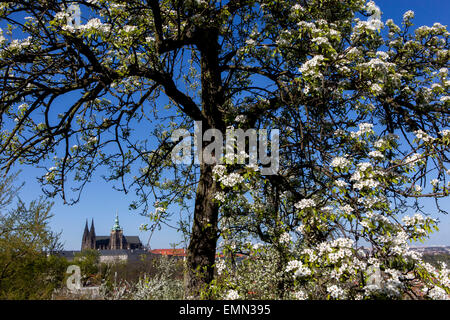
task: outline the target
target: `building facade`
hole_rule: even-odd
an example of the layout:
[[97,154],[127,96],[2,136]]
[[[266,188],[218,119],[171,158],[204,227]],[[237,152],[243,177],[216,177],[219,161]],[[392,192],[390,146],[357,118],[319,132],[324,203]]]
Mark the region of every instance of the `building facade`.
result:
[[82,238],[81,250],[89,249],[104,250],[130,250],[143,249],[143,246],[138,236],[124,236],[123,231],[119,224],[118,214],[116,215],[115,222],[113,227],[109,236],[97,236],[95,233],[94,221],[92,220],[90,229],[88,228],[88,224],[87,219]]

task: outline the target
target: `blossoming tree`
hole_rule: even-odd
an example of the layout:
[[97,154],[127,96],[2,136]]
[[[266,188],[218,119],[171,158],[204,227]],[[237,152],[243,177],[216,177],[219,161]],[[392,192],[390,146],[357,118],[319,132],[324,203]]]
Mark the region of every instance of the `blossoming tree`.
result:
[[[256,1],[100,0],[72,1],[39,0],[1,3],[2,31],[0,35],[1,147],[0,162],[6,171],[16,162],[50,167],[40,180],[49,196],[59,194],[67,202],[78,200],[79,194],[97,168],[110,168],[106,180],[119,182],[118,188],[124,191],[134,188],[139,199],[131,204],[150,216],[155,225],[170,217],[169,204],[185,206],[191,197],[195,197],[187,260],[187,296],[199,297],[213,281],[217,242],[221,236],[230,251],[243,250],[275,259],[270,277],[279,293],[291,291],[296,298],[362,298],[380,295],[417,297],[414,286],[417,281],[426,286],[422,294],[439,298],[448,295],[448,273],[434,270],[407,248],[408,241],[426,237],[436,222],[419,214],[401,219],[403,212],[414,207],[419,212],[419,199],[426,197],[438,198],[448,196],[448,149],[450,145],[448,79],[448,31],[440,23],[412,30],[413,11],[406,12],[400,27],[391,20],[382,23],[380,10],[373,1],[352,0]],[[258,165],[246,165],[229,156],[220,164],[203,163],[180,166],[170,161],[170,154],[178,144],[170,139],[173,130],[192,128],[194,121],[202,121],[202,131],[252,128],[281,129],[279,169],[276,175],[264,175]],[[242,297],[247,289],[238,285],[245,273],[230,273],[223,288],[225,297]],[[258,249],[244,242],[256,237],[269,245]],[[158,199],[156,212],[150,213],[149,199]],[[371,282],[375,270],[380,269],[379,281]],[[75,200],[67,198],[69,191],[75,191]]]

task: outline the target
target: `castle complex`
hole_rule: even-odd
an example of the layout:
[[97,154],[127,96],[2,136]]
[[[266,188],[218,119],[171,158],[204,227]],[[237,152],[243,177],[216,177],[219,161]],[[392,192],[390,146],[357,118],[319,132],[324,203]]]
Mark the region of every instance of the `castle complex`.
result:
[[83,234],[81,248],[81,250],[87,249],[108,250],[128,250],[143,249],[143,246],[138,236],[123,236],[123,229],[120,227],[119,222],[118,215],[116,215],[114,226],[112,227],[111,232],[109,236],[97,236],[95,233],[94,222],[92,218],[90,230],[88,227],[87,219]]

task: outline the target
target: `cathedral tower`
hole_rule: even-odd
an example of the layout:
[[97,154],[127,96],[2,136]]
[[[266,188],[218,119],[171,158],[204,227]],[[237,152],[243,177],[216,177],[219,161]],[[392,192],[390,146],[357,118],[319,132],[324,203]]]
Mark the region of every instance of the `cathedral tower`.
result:
[[90,248],[92,249],[96,249],[96,237],[94,225],[93,219],[92,218],[91,226],[89,234],[89,238]]
[[116,213],[115,221],[111,231],[110,235],[101,236],[97,236],[95,232],[94,222],[92,218],[90,230],[88,227],[88,219],[86,222],[82,238],[81,250],[89,249],[102,250],[120,250],[124,249],[129,250],[140,249],[144,248],[138,236],[124,236],[123,231],[119,223],[118,213]]
[[88,222],[86,218],[86,222],[84,230],[82,239],[82,243],[81,250],[82,250],[90,248],[89,234],[88,223]]
[[123,231],[119,224],[119,221],[118,214],[116,214],[115,223],[111,231],[110,238],[110,249],[112,250],[123,249],[127,249],[124,245],[125,240],[123,236]]

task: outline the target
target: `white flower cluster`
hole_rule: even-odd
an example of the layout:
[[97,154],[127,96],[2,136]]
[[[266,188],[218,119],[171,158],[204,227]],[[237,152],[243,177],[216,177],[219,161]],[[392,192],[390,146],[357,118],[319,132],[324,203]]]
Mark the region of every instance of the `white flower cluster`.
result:
[[425,219],[421,214],[417,213],[412,217],[406,216],[402,218],[402,220],[405,226],[409,227],[414,226],[419,224],[423,224],[425,221]]
[[219,275],[222,275],[223,272],[226,268],[226,264],[224,260],[222,259],[220,259],[216,264],[215,266],[217,271]]
[[348,204],[347,204],[343,206],[340,206],[339,209],[345,214],[351,214],[354,210],[354,208]]
[[421,129],[414,132],[417,138],[417,139],[422,140],[422,141],[427,143],[428,142],[433,142],[435,139],[428,134],[422,130]]
[[300,261],[298,260],[291,260],[293,261],[289,261],[285,270],[285,272],[289,272],[288,273],[294,270],[295,271],[294,274],[295,277],[303,277],[311,275],[311,270]]
[[357,126],[359,126],[359,130],[356,132],[351,132],[350,136],[353,138],[355,138],[366,135],[367,134],[372,134],[373,132],[373,124],[367,123],[362,123]]
[[73,33],[78,31],[83,32],[94,31],[98,31],[103,33],[107,33],[111,30],[111,26],[109,24],[105,24],[101,22],[99,18],[93,18],[88,21],[85,25],[71,25],[67,24],[62,26],[62,29],[69,32]]
[[336,181],[335,182],[336,186],[340,187],[341,188],[347,187],[348,185],[348,183],[341,179],[340,179]]
[[243,182],[244,178],[240,175],[237,173],[232,173],[224,176],[219,179],[219,181],[226,187],[232,187]]
[[137,27],[136,26],[126,25],[123,27],[123,31],[126,33],[131,33],[136,31],[137,29]]
[[430,183],[433,187],[437,187],[439,184],[439,180],[437,179],[432,179],[430,182]]
[[347,257],[351,257],[352,256],[352,252],[350,249],[346,248],[342,248],[334,252],[329,253],[328,256],[330,263],[337,263],[343,259]]
[[335,157],[332,161],[330,165],[335,168],[343,169],[349,166],[350,166],[351,163],[347,158],[343,157],[342,157],[338,156],[340,157]]
[[346,295],[345,296],[345,291],[341,288],[336,285],[332,285],[328,287],[327,288],[327,292],[329,293],[332,298],[337,299],[345,299]]
[[418,164],[422,156],[422,155],[418,153],[415,153],[410,156],[404,159],[404,164],[405,164],[411,169],[413,169],[414,168],[416,164]]
[[279,243],[284,244],[289,244],[291,240],[292,239],[290,234],[288,232],[284,232],[279,238]]
[[27,103],[23,103],[18,106],[18,110],[19,112],[23,112],[27,110],[29,106],[28,105]]
[[108,33],[111,29],[111,25],[102,23],[99,18],[93,18],[88,21],[85,25],[81,25],[80,22],[81,18],[80,17],[81,12],[79,6],[73,3],[68,9],[59,12],[54,15],[54,20],[62,24],[61,29],[72,33],[79,32],[98,31],[104,33]]
[[385,137],[383,137],[379,139],[374,143],[374,147],[379,149],[387,147],[390,141],[396,140],[399,139],[399,136],[394,134],[390,134]]
[[213,167],[212,171],[215,176],[220,177],[224,176],[226,173],[226,167],[224,165],[220,165],[218,164]]
[[305,9],[299,4],[294,4],[296,5],[292,6],[291,10],[294,11],[302,11]]
[[318,73],[317,68],[321,65],[325,58],[321,55],[317,55],[312,58],[304,63],[299,69],[300,72],[304,75],[308,75],[314,77],[320,77],[321,73]]
[[224,298],[224,300],[236,300],[240,298],[240,297],[237,291],[232,289],[230,290],[229,290]]
[[30,46],[31,44],[32,37],[30,36],[25,39],[21,40],[15,39],[11,41],[7,49],[7,50],[12,51],[20,51],[25,48]]
[[300,300],[306,300],[308,299],[308,295],[302,290],[298,290],[300,291],[297,291],[293,294],[295,299]]
[[436,300],[450,300],[450,298],[448,294],[447,294],[445,290],[437,286],[435,286],[435,287],[428,291],[428,295],[431,299]]
[[[237,173],[235,173],[227,174],[226,169],[227,168],[223,165],[218,164],[213,167],[213,179],[220,182],[226,187],[232,187],[243,182],[244,180],[243,176],[242,176]],[[219,197],[218,201],[223,195],[215,195]]]
[[414,11],[410,10],[406,12],[405,12],[403,16],[403,19],[404,21],[413,19],[415,15]]
[[318,253],[319,256],[326,257],[331,253],[336,253],[343,249],[345,252],[341,254],[342,253],[338,253],[338,256],[347,256],[350,254],[347,250],[352,248],[354,242],[352,239],[346,238],[340,238],[330,241],[321,242],[317,247]]
[[367,219],[368,218],[374,222],[376,222],[376,221],[384,224],[385,225],[389,225],[390,223],[388,217],[384,216],[385,215],[374,213],[370,211],[366,212]]
[[[395,66],[395,64],[384,61],[382,59],[378,58],[374,58],[370,60],[370,61],[358,64],[358,69],[364,72],[376,73],[382,75],[386,74],[389,70],[390,69]],[[386,59],[388,58],[388,55],[384,52],[379,51],[377,54]]]
[[375,32],[380,30],[383,26],[383,22],[381,20],[381,12],[379,8],[373,1],[369,1],[366,6],[366,11],[371,15],[367,21],[358,21],[355,27],[354,26],[352,37],[351,35],[352,40],[357,38],[361,34],[367,31],[371,32]]
[[215,199],[222,203],[225,202],[226,198],[226,196],[225,192],[221,191],[217,192],[216,191],[214,198]]
[[404,231],[397,231],[399,232],[388,235],[380,235],[378,239],[379,239],[379,241],[385,245],[385,247],[389,248],[392,253],[399,255],[404,255],[408,253],[409,249],[407,242],[410,238],[410,236]]
[[317,37],[312,39],[311,42],[315,43],[319,46],[324,45],[329,45],[329,43],[328,38],[324,37],[320,36],[322,37]]
[[235,118],[235,122],[242,123],[246,121],[247,117],[245,115],[241,114],[239,116],[238,114]]
[[368,196],[363,198],[359,198],[357,202],[363,205],[368,209],[370,209],[374,207],[375,205],[383,203],[387,205],[388,201],[385,196],[381,195],[377,195],[379,196]]
[[316,205],[315,201],[312,199],[303,199],[301,200],[295,204],[294,203],[295,208],[300,209],[298,210],[303,210],[303,209],[315,207]]
[[374,159],[384,159],[384,157],[383,153],[377,150],[369,152],[368,156]]
[[373,179],[369,178],[369,179],[362,180],[357,182],[353,185],[353,188],[356,190],[361,190],[365,188],[369,188],[372,189],[376,188],[380,186],[380,183],[377,181]]
[[352,181],[356,181],[353,187],[356,190],[361,190],[365,188],[376,188],[380,186],[380,182],[374,179],[373,178],[373,173],[371,172],[365,172],[369,169],[373,169],[372,165],[368,162],[362,162],[364,163],[359,163],[357,166],[357,170],[353,173],[350,179]]
[[369,1],[366,6],[366,8],[367,12],[373,14],[369,17],[368,22],[368,26],[373,30],[378,30],[384,25],[381,21],[381,12],[380,8],[376,5],[374,1]]

